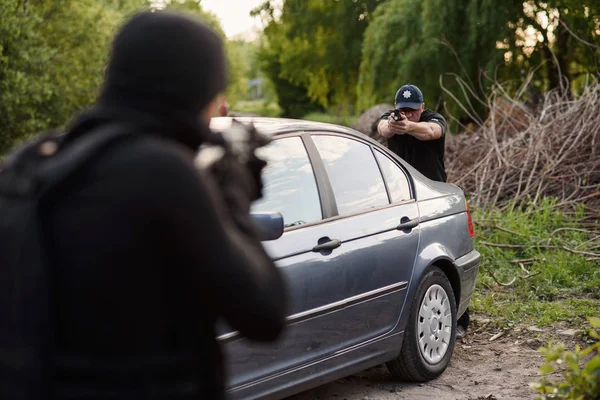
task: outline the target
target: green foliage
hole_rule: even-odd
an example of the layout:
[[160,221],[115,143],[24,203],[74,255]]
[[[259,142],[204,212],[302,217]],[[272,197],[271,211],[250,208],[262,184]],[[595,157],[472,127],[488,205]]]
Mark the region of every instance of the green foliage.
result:
[[272,84],[281,110],[281,116],[292,118],[299,118],[308,113],[314,111],[322,111],[324,108],[309,98],[306,89],[299,85],[292,83],[281,77],[281,64],[279,61],[279,48],[277,44],[273,44],[266,47],[262,47],[259,52],[261,60],[260,68]]
[[153,1],[141,0],[42,0],[34,2],[22,0],[0,0],[0,128],[0,154],[6,153],[16,142],[44,130],[62,127],[77,113],[94,102],[101,84],[112,38],[121,23],[132,13],[146,8],[151,5],[199,15],[224,38],[229,65],[229,86],[226,94],[231,105],[245,96],[248,65],[236,42],[228,42],[217,18],[212,14],[203,11],[198,0]]
[[269,117],[279,117],[281,114],[281,110],[277,103],[272,102],[268,100],[256,99],[258,100],[242,100],[236,103],[236,107],[234,111],[242,113],[246,113],[253,114],[260,116]]
[[[513,44],[513,54],[510,62],[526,67],[533,67],[542,66],[536,73],[536,78],[543,82],[540,89],[544,90],[558,88],[563,84],[567,88],[579,77],[600,72],[598,68],[598,59],[600,55],[600,49],[597,45],[600,41],[600,8],[597,1],[583,0],[553,0],[549,1],[533,0],[528,0],[519,14],[511,20],[514,27],[514,32],[523,31],[529,28],[532,35],[537,36],[538,40],[531,43]],[[561,74],[566,82],[560,82]]]
[[[600,56],[600,2],[589,0],[509,0],[501,3],[491,0],[288,0],[265,2],[252,13],[262,18],[266,27],[259,45],[226,40],[230,84],[226,94],[231,107],[247,96],[247,80],[259,77],[266,78],[267,103],[278,101],[283,116],[300,118],[312,112],[325,112],[346,118],[380,102],[390,102],[400,84],[410,82],[422,87],[428,107],[438,109],[450,117],[464,118],[466,114],[458,102],[471,109],[482,119],[487,110],[474,96],[484,97],[492,82],[497,79],[509,90],[518,87],[530,70],[535,71],[532,88],[540,92],[561,86],[559,77],[562,73],[575,96],[591,73],[597,75]],[[226,39],[217,17],[202,10],[202,0],[0,0],[0,155],[16,141],[41,130],[62,126],[76,113],[93,102],[101,83],[110,41],[117,27],[130,12],[152,5],[201,15]],[[526,100],[541,95],[533,91],[522,97]],[[440,82],[454,97],[442,90]]]
[[63,125],[74,113],[90,104],[94,99],[102,79],[106,56],[113,33],[126,14],[144,4],[139,0],[120,1],[114,0],[43,0],[35,2],[12,0],[0,0],[0,128],[0,154],[9,149],[14,141],[42,130]]
[[383,1],[379,0],[347,0],[337,1],[315,0],[286,0],[283,4],[280,18],[276,18],[275,8],[272,2],[267,1],[255,10],[253,14],[262,16],[266,24],[262,51],[263,69],[275,85],[284,115],[298,117],[312,110],[334,106],[342,107],[345,113],[351,112],[356,99],[356,86],[360,61],[363,33],[369,22],[371,13]]
[[[491,0],[391,0],[385,6],[377,9],[365,34],[358,86],[358,108],[363,109],[383,101],[390,102],[397,88],[403,83],[410,82],[422,87],[428,107],[439,109],[446,108],[448,113],[459,118],[467,116],[460,103],[473,111],[475,119],[484,120],[486,108],[476,97],[485,99],[494,80],[511,82],[514,89],[525,79],[526,72],[534,70],[534,85],[540,91],[560,87],[559,75],[563,75],[567,83],[591,73],[597,73],[600,54],[600,14],[596,3],[589,0],[564,0],[544,1],[538,0],[498,2]],[[443,91],[440,83],[454,95],[456,100]]]
[[[496,47],[497,41],[508,35],[510,31],[507,25],[509,18],[517,13],[523,2],[512,0],[501,3],[490,0],[393,0],[377,10],[365,34],[358,86],[359,98],[358,108],[363,109],[379,102],[392,102],[396,90],[404,83],[411,82],[422,89],[428,107],[441,110],[445,100],[440,84],[440,76],[447,88],[458,96],[461,101],[472,100],[470,93],[464,93],[455,78],[463,79],[473,90],[485,89],[490,82],[480,78],[482,72],[493,76],[497,65],[502,62],[504,51]],[[453,115],[459,114],[459,109],[455,101],[445,104]],[[483,104],[472,103],[479,111],[483,112]]]
[[343,115],[337,116],[327,113],[318,113],[314,112],[306,115],[301,118],[305,120],[335,124],[350,127],[355,123],[358,117],[354,115]]
[[245,98],[247,88],[246,83],[247,71],[249,67],[247,60],[242,51],[243,44],[235,41],[229,41],[224,32],[217,16],[203,9],[200,0],[169,0],[163,2],[166,9],[181,12],[188,13],[200,17],[207,23],[220,35],[225,47],[228,64],[228,86],[225,94],[230,108],[235,106],[238,100]]
[[[584,318],[600,312],[600,272],[597,261],[580,251],[586,250],[585,244],[593,237],[593,229],[582,229],[582,212],[576,212],[572,215],[565,214],[556,209],[556,201],[544,200],[541,204],[511,211],[489,210],[474,210],[473,216],[475,221],[476,247],[482,254],[482,263],[472,303],[473,310],[507,323],[527,322],[546,326],[560,320],[575,323],[582,322]],[[511,247],[497,247],[493,244],[515,246]],[[579,253],[564,249],[579,251]]]
[[[550,344],[540,349],[546,361],[540,367],[540,374],[547,375],[562,369],[565,380],[561,382],[550,381],[545,377],[531,386],[543,395],[540,399],[594,400],[600,398],[600,341],[600,331],[592,330],[589,336],[597,341],[583,350],[578,344],[573,351],[566,351],[563,344]],[[587,319],[593,328],[600,329],[600,318],[592,317]]]

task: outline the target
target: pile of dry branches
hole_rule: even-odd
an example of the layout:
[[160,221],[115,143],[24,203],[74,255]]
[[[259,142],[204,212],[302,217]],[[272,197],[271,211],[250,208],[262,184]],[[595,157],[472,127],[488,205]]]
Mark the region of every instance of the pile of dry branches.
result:
[[589,219],[598,220],[600,211],[600,84],[596,79],[587,84],[582,94],[573,99],[557,90],[549,92],[534,106],[519,100],[527,90],[528,81],[515,96],[510,96],[501,85],[496,85],[490,96],[484,101],[490,115],[470,133],[447,137],[447,165],[449,176],[448,181],[459,185],[470,198],[470,202],[481,207],[491,206],[504,207],[537,202],[543,197],[557,197],[560,206],[582,205]]

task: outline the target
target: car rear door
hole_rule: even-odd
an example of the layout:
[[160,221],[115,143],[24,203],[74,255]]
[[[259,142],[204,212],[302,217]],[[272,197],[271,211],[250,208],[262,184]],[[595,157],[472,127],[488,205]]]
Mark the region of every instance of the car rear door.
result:
[[388,157],[368,143],[349,136],[321,133],[312,135],[312,140],[322,161],[332,188],[337,216],[324,226],[317,240],[339,240],[341,246],[335,250],[326,265],[337,283],[335,291],[324,287],[317,289],[319,293],[327,293],[327,304],[345,299],[346,307],[334,314],[330,314],[321,319],[321,330],[342,328],[344,332],[332,332],[329,345],[334,351],[366,341],[392,330],[398,321],[412,274],[419,240],[418,208],[406,173]]

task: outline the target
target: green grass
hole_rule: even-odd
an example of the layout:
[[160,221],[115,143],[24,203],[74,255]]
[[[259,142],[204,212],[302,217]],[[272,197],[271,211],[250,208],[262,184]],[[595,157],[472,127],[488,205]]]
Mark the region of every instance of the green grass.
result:
[[[578,212],[568,215],[557,210],[555,201],[545,200],[540,205],[510,212],[473,210],[476,235],[476,247],[482,255],[482,263],[476,286],[476,292],[472,300],[472,311],[495,318],[501,323],[525,323],[549,325],[559,321],[565,321],[576,324],[583,323],[588,316],[597,316],[600,312],[600,262],[588,254],[579,254],[568,251],[563,248],[600,254],[600,249],[591,247],[598,246],[600,226],[582,228],[582,213]],[[486,243],[520,246],[513,248],[494,247]],[[510,286],[500,285],[510,283],[516,277]],[[519,278],[530,275],[525,279]]]
[[314,112],[306,115],[301,119],[319,122],[335,124],[350,127],[358,118],[358,116],[350,115],[345,116],[341,115],[337,115],[325,113],[320,113]]
[[[255,114],[259,116],[270,117],[277,117],[281,116],[282,110],[276,103],[270,103],[260,99],[258,100],[243,100],[237,101],[230,111],[235,112]],[[336,124],[350,127],[358,118],[358,116],[352,115],[338,115],[334,113],[328,113],[314,112],[304,115],[301,119],[312,121]]]
[[280,107],[276,103],[268,102],[258,99],[260,100],[245,100],[237,101],[235,105],[233,106],[231,111],[239,112],[244,113],[250,113],[265,117],[276,117],[280,116],[281,112]]
[[598,316],[600,312],[598,300],[575,298],[552,301],[538,301],[531,299],[521,299],[516,296],[497,294],[493,296],[483,295],[480,291],[473,299],[471,305],[473,311],[493,318],[498,325],[509,325],[519,323],[542,326],[548,326],[558,322],[567,322],[571,324],[578,325],[585,323],[586,317]]

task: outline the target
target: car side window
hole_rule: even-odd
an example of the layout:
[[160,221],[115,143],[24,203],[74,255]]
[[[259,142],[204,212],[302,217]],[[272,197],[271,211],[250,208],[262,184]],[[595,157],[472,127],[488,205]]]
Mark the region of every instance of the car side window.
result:
[[251,211],[255,212],[268,211],[276,211],[282,213],[285,227],[301,225],[322,219],[322,215],[319,197],[314,174],[307,152],[300,137],[288,137],[274,140],[265,147],[258,149],[257,154],[267,162],[267,166],[263,169],[262,176],[264,186],[263,197],[252,204]]
[[370,147],[358,141],[338,136],[328,135],[312,135],[313,140],[322,158],[332,186],[339,214],[343,214],[367,210],[374,207],[389,204],[388,198],[384,182]]
[[376,156],[382,171],[385,178],[392,202],[393,203],[404,201],[411,199],[410,186],[406,175],[403,170],[399,167],[387,156],[378,150],[375,150]]

